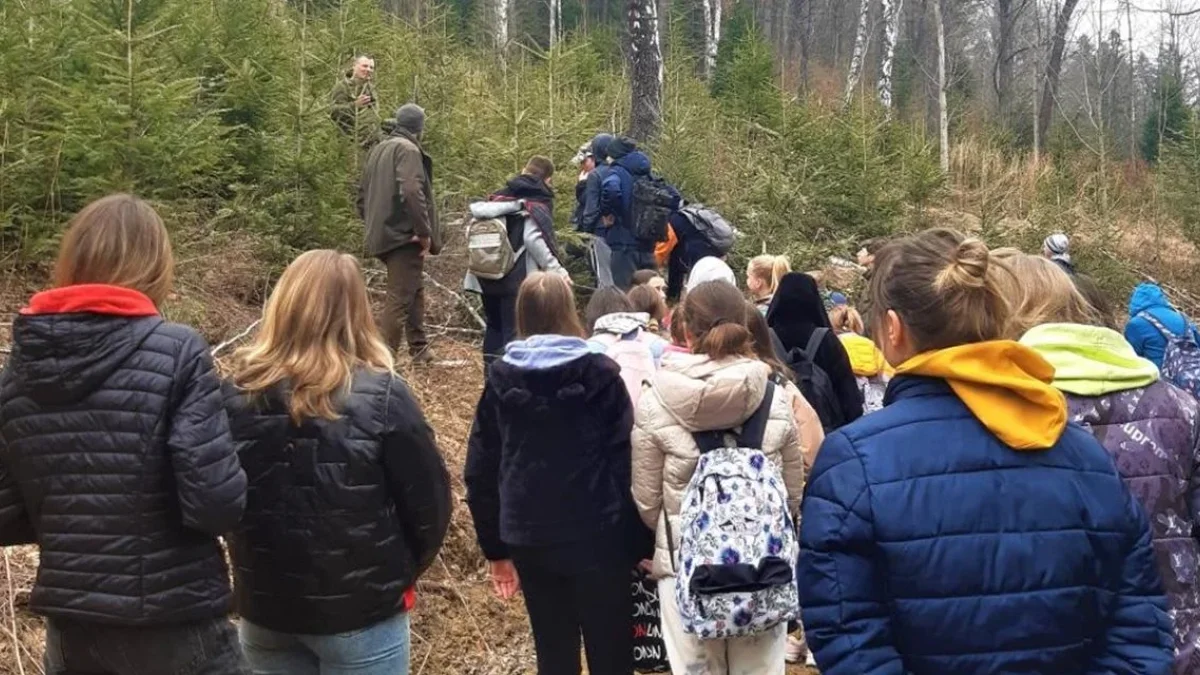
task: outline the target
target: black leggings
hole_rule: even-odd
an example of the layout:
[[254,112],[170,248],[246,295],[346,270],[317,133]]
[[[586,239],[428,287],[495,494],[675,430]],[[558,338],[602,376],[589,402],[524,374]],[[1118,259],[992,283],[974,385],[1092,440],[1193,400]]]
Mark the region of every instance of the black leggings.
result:
[[633,609],[630,566],[617,563],[605,563],[585,571],[570,573],[560,572],[559,557],[553,549],[511,547],[511,555],[519,576],[534,637],[539,675],[579,675],[581,671],[580,654],[581,637],[586,653],[589,675],[630,675],[633,670]]
[[495,360],[503,356],[506,345],[516,338],[516,295],[491,295],[483,294],[482,300],[486,326],[483,342],[483,359],[485,366],[489,365]]

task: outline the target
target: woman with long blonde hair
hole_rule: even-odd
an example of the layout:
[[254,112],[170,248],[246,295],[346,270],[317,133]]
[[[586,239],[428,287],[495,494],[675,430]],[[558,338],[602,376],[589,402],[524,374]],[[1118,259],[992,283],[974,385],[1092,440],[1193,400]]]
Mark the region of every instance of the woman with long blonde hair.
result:
[[376,327],[358,263],[353,257],[326,249],[301,254],[284,272],[268,302],[257,339],[236,354],[227,404],[231,426],[250,485],[245,518],[232,539],[237,607],[242,617],[241,642],[255,673],[321,674],[350,672],[373,675],[409,672],[409,621],[416,581],[436,558],[449,524],[451,500],[446,470],[427,421],[404,382],[395,374],[391,353]]

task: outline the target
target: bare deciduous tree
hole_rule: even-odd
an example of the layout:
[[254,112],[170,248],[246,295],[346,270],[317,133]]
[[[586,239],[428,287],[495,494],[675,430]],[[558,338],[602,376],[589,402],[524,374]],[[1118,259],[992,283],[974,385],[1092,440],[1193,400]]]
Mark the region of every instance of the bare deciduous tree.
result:
[[1078,0],[1064,0],[1055,17],[1054,31],[1051,40],[1051,46],[1044,72],[1042,85],[1043,89],[1036,121],[1039,141],[1044,143],[1047,138],[1058,93],[1058,87],[1066,46],[1067,37]]
[[701,0],[703,13],[704,31],[704,73],[706,78],[711,78],[715,69],[721,35],[721,21],[722,5],[721,0]]
[[510,5],[511,0],[494,0],[494,16],[493,35],[494,43],[497,49],[502,50],[506,49],[509,41],[509,27]]
[[860,80],[867,47],[868,35],[868,22],[871,0],[861,0],[859,10],[855,42],[846,84],[844,101],[845,105],[849,105]]
[[898,33],[903,0],[882,0],[884,29],[884,38],[880,48],[881,60],[879,80],[877,88],[880,102],[890,117],[893,106],[892,75],[894,65],[895,47]]
[[1030,0],[995,0],[994,9],[994,39],[995,59],[993,71],[993,87],[996,94],[999,117],[1003,124],[1008,125],[1012,123],[1012,110],[1015,80],[1014,75],[1015,62],[1018,51],[1016,45],[1016,37],[1020,20],[1030,4]]
[[943,172],[948,174],[950,167],[949,119],[947,105],[947,94],[946,33],[942,4],[943,0],[933,0],[933,8],[936,26],[938,58],[938,94],[940,165]]
[[630,0],[628,7],[629,50],[631,81],[631,113],[630,134],[639,141],[647,142],[656,139],[661,128],[662,117],[663,63],[656,0]]

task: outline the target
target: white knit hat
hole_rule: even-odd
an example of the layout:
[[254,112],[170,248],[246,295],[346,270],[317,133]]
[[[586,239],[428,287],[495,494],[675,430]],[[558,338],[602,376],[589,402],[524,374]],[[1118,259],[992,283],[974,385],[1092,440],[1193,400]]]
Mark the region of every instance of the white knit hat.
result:
[[693,267],[685,285],[685,291],[689,292],[699,285],[709,281],[724,281],[735,287],[737,286],[735,274],[729,266],[721,259],[709,256],[701,259]]

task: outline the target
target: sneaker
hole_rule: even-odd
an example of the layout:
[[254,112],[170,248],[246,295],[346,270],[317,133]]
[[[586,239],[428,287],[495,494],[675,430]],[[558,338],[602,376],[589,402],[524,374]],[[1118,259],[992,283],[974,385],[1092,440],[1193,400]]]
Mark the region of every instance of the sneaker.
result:
[[798,663],[803,660],[808,653],[806,643],[802,640],[789,635],[787,639],[787,643],[785,653],[785,659],[787,663]]

